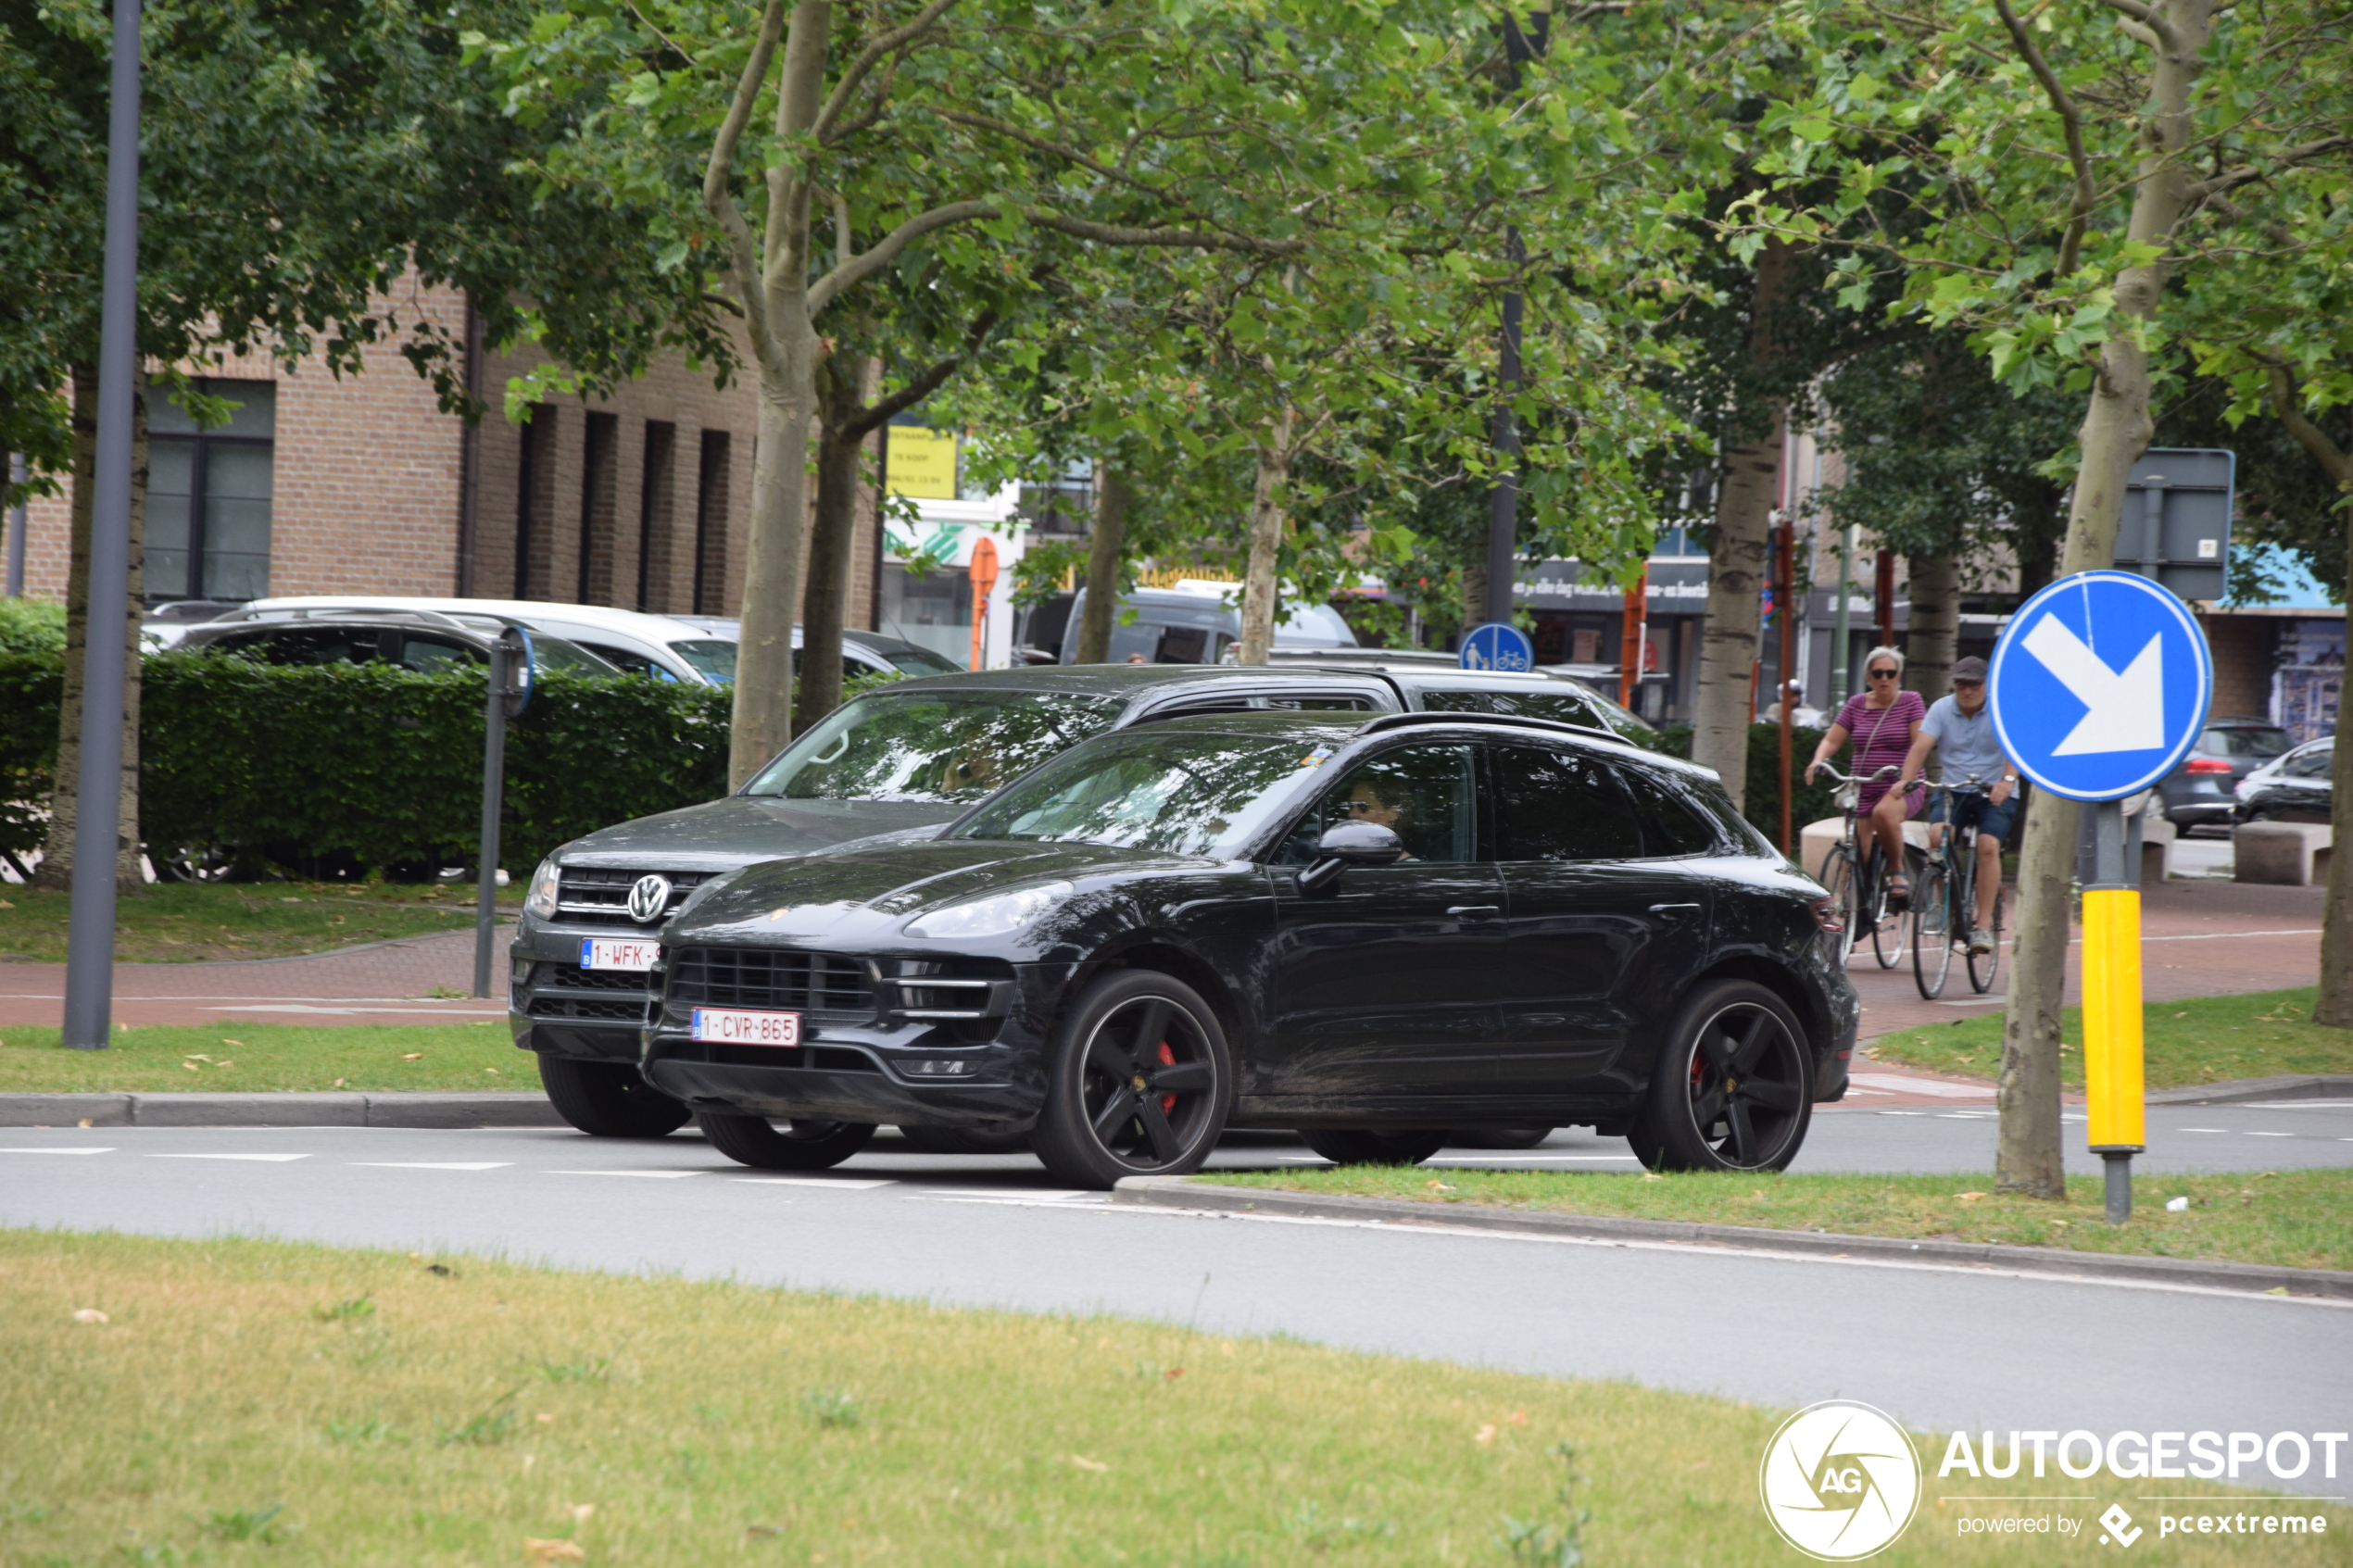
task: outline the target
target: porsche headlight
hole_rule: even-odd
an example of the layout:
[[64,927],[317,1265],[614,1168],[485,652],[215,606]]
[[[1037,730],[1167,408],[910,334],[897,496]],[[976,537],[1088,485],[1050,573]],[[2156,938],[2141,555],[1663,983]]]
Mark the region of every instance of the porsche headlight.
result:
[[524,901],[525,910],[541,919],[553,919],[557,912],[559,894],[560,873],[556,861],[551,858],[542,861],[535,872]]
[[927,939],[956,939],[1000,935],[1019,929],[1076,892],[1069,883],[1055,882],[956,904],[917,918],[905,928],[907,935]]

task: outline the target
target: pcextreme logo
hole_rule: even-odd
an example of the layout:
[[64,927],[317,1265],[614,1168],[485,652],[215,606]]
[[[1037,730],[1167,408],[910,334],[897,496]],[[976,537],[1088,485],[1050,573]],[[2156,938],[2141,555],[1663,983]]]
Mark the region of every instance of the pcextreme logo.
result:
[[1850,1562],[1870,1557],[1899,1538],[1911,1521],[1921,1495],[1922,1468],[1909,1437],[1896,1423],[1873,1406],[1831,1399],[1805,1408],[1783,1424],[1768,1442],[1760,1469],[1760,1492],[1767,1515],[1781,1537],[1799,1551],[1824,1562]]

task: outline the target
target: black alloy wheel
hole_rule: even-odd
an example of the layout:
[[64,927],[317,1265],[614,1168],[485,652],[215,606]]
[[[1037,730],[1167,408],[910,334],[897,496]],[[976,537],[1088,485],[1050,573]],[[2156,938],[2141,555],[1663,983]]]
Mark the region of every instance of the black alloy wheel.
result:
[[901,1124],[898,1129],[901,1141],[916,1151],[939,1155],[998,1155],[1020,1153],[1029,1149],[1031,1134],[1027,1131],[1010,1132],[971,1127]]
[[1394,1131],[1325,1128],[1302,1131],[1302,1137],[1313,1151],[1338,1165],[1419,1165],[1447,1145],[1450,1135],[1444,1132]]
[[854,1156],[875,1132],[875,1124],[796,1119],[778,1123],[758,1115],[702,1111],[694,1115],[698,1126],[712,1148],[737,1162],[758,1169],[803,1171],[829,1169]]
[[634,1064],[587,1061],[544,1054],[537,1056],[538,1072],[548,1098],[561,1118],[575,1128],[595,1136],[647,1138],[666,1136],[685,1124],[691,1114],[685,1105],[645,1084]]
[[1075,1185],[1108,1189],[1126,1176],[1184,1174],[1199,1168],[1214,1148],[1230,1108],[1233,1078],[1228,1047],[1216,1016],[1197,991],[1165,973],[1121,970],[1099,976],[1071,1005],[1056,1030],[1045,1107],[1032,1136],[1032,1148],[1050,1172]]
[[1635,1153],[1653,1169],[1699,1171],[1776,1171],[1785,1168],[1800,1148],[1810,1122],[1812,1078],[1810,1052],[1802,1027],[1780,996],[1754,982],[1727,980],[1704,985],[1681,1011],[1654,1070],[1643,1124],[1629,1136]]

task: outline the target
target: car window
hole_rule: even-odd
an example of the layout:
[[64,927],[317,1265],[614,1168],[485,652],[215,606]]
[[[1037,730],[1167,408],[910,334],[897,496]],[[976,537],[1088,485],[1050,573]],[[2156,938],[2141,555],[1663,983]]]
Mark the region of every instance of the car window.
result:
[[1119,706],[1096,698],[1026,693],[898,693],[885,689],[838,709],[785,751],[747,786],[748,795],[796,798],[966,802],[977,800],[1056,754],[1112,726]]
[[2200,738],[2199,749],[2210,754],[2241,759],[2268,759],[2283,755],[2292,747],[2292,739],[2284,729],[2266,727],[2209,728]]
[[534,662],[536,669],[589,676],[610,676],[619,672],[616,667],[566,639],[550,634],[534,633],[532,639]]
[[486,661],[482,654],[470,645],[456,640],[411,631],[403,635],[399,663],[408,669],[422,671],[438,671]]
[[378,659],[380,633],[377,628],[328,624],[282,627],[225,637],[215,646],[275,665],[300,666],[371,662]]
[[604,642],[578,640],[576,645],[603,659],[623,673],[649,676],[661,681],[676,681],[677,677],[666,667],[650,656],[634,649]]
[[1606,728],[1579,694],[1564,691],[1505,692],[1484,689],[1425,689],[1422,694],[1422,707],[1432,711],[1468,712],[1525,716],[1595,728]]
[[735,673],[737,646],[735,642],[717,639],[696,639],[672,642],[670,648],[708,679],[716,684],[732,683]]
[[1712,853],[1718,848],[1717,835],[1709,821],[1704,819],[1684,793],[1667,781],[1636,767],[1619,766],[1614,772],[1631,800],[1642,830],[1644,858],[1667,858]]
[[1369,822],[1390,828],[1404,845],[1409,860],[1441,863],[1466,863],[1477,859],[1478,823],[1472,752],[1464,746],[1418,746],[1385,752],[1356,766],[1328,789],[1287,837],[1278,859],[1285,864],[1312,863],[1322,833],[1341,822]]
[[1267,697],[1263,705],[1268,709],[1289,711],[1327,711],[1370,712],[1381,710],[1380,706],[1368,696],[1362,694],[1310,694]]
[[1642,837],[1629,805],[1606,767],[1592,758],[1536,746],[1501,745],[1493,748],[1500,858],[1506,860],[1586,860],[1634,859],[1643,854]]
[[2283,776],[2309,779],[2329,777],[2333,770],[2333,746],[2322,746],[2314,748],[2284,763],[2279,771]]
[[1241,846],[1257,836],[1268,822],[1289,809],[1302,779],[1321,764],[1333,747],[1284,739],[1130,729],[1104,736],[1053,760],[979,810],[957,831],[956,837],[1089,842],[1188,855],[1207,854]]

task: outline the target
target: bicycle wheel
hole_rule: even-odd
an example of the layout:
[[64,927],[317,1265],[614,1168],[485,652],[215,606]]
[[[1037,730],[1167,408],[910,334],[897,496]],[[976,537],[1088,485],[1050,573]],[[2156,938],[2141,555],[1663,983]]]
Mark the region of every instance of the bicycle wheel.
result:
[[[1889,909],[1889,890],[1892,877],[1883,868],[1872,880],[1874,888],[1871,936],[1875,959],[1882,970],[1894,969],[1906,956],[1907,913]],[[1915,889],[1919,886],[1919,868],[1907,847],[1905,857],[1906,872]]]
[[1969,956],[1968,966],[1973,990],[1980,995],[1991,992],[1997,977],[2005,936],[2004,924],[2007,889],[1997,882],[1991,920],[1985,932],[1992,939],[1991,950],[1982,954],[1973,952]]
[[1924,1000],[1940,997],[1948,975],[1953,943],[1953,886],[1948,868],[1939,861],[1927,864],[1913,886],[1911,919],[1912,959],[1917,988]]
[[1851,848],[1843,844],[1834,846],[1825,856],[1818,879],[1840,912],[1841,930],[1837,939],[1837,961],[1843,968],[1852,951],[1856,937],[1860,910],[1860,883]]

